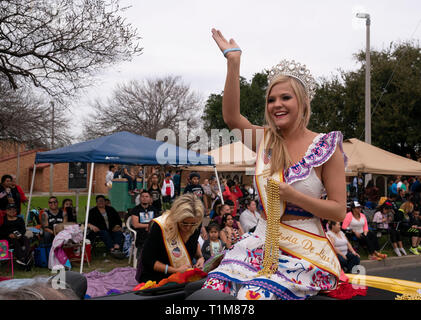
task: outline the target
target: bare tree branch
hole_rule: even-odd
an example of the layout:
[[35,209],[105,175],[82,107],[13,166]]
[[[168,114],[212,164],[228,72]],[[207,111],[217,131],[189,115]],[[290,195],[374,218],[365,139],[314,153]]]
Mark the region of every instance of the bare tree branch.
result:
[[137,43],[140,39],[135,28],[126,22],[120,15],[126,8],[120,8],[118,0],[4,0],[0,0],[0,74],[6,78],[13,90],[28,82],[43,89],[50,95],[57,98],[73,95],[76,91],[89,85],[88,80],[105,67],[123,61],[128,61],[135,55],[141,54],[142,50]]
[[[43,147],[50,148],[52,135],[51,107],[48,101],[37,95],[27,86],[17,90],[13,90],[5,81],[0,81],[0,141],[12,141],[20,143],[25,143],[29,147]],[[69,118],[66,114],[66,107],[56,103],[54,115],[54,132],[55,148],[69,144],[72,138],[69,132]]]
[[190,125],[194,125],[198,122],[202,108],[202,100],[200,96],[192,91],[188,86],[182,83],[180,77],[168,76],[163,78],[145,80],[141,82],[133,80],[125,84],[119,84],[114,91],[112,96],[104,103],[97,99],[92,106],[94,111],[84,123],[83,133],[80,139],[85,140],[111,134],[120,131],[128,131],[154,139],[160,129],[172,129],[177,135],[179,130],[179,122],[186,121],[190,129]]

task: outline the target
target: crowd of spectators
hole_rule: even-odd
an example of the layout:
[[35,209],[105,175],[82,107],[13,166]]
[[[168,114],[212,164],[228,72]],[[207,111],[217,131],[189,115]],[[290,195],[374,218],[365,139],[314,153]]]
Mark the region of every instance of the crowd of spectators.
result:
[[[385,235],[386,243],[390,243],[393,250],[396,256],[406,256],[409,252],[414,255],[421,255],[421,248],[420,244],[421,236],[420,232],[421,228],[419,214],[421,207],[421,176],[411,177],[396,176],[389,179],[387,185],[387,194],[382,197],[379,188],[375,186],[371,179],[363,189],[363,179],[355,178],[347,187],[349,204],[347,218],[342,225],[342,229],[347,233],[349,239],[355,244],[359,245],[367,250],[370,258],[377,259],[380,257],[374,252],[378,252],[378,239]],[[353,213],[357,210],[352,208],[354,203],[361,203],[361,220],[354,217],[359,213]],[[364,241],[357,237],[361,232],[361,228],[363,228],[363,234],[367,234]],[[350,224],[349,221],[354,221],[354,225]]]
[[[157,167],[147,176],[141,167],[134,173],[131,167],[124,166],[119,168],[111,164],[106,177],[106,185],[111,188],[113,179],[118,178],[132,179],[128,192],[135,197],[135,207],[129,210],[128,215],[132,216],[131,223],[137,234],[136,241],[139,256],[150,230],[151,221],[170,209],[175,199],[182,194],[191,193],[201,200],[204,207],[205,220],[201,226],[199,239],[204,257],[209,258],[229,248],[238,241],[243,234],[254,231],[262,211],[255,190],[249,185],[240,184],[239,179],[216,177],[204,178],[197,172],[192,172],[184,182],[185,188],[181,191],[181,171],[177,170],[174,174],[170,171],[164,172],[161,167]],[[417,255],[421,254],[421,221],[420,217],[421,201],[421,177],[405,177],[397,176],[389,180],[387,196],[381,197],[379,189],[370,181],[365,188],[361,179],[356,179],[348,185],[348,206],[346,218],[343,222],[325,221],[327,235],[336,249],[342,267],[349,270],[358,263],[362,250],[367,251],[369,259],[382,260],[387,258],[380,248],[380,237],[386,237],[397,256],[412,254]],[[7,239],[15,250],[19,263],[25,266],[31,263],[31,256],[23,216],[20,211],[21,204],[28,200],[12,175],[5,175],[1,178],[0,191],[0,238]],[[96,198],[96,206],[90,209],[88,224],[88,238],[92,241],[103,241],[109,253],[121,258],[125,239],[123,217],[111,205],[109,199],[99,194]],[[41,226],[40,243],[47,245],[53,242],[55,234],[55,225],[72,222],[77,223],[77,212],[70,198],[64,199],[60,205],[56,196],[50,196],[47,207],[41,211],[39,222]],[[132,187],[140,180],[144,188]]]

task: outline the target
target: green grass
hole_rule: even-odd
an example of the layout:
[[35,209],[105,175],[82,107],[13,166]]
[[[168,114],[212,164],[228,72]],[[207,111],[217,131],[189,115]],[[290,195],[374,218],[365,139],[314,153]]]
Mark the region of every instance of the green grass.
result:
[[[83,272],[86,273],[96,270],[102,272],[108,272],[119,267],[129,267],[128,258],[121,260],[115,258],[108,254],[104,258],[105,249],[98,245],[97,254],[92,256],[90,267],[86,261],[84,263]],[[19,265],[14,262],[14,278],[30,278],[42,276],[43,277],[47,277],[53,275],[48,268],[36,267],[34,266],[31,271],[28,272],[20,269]],[[79,195],[79,211],[77,219],[77,223],[84,223],[86,214],[87,195]],[[48,200],[49,196],[34,196],[31,200],[31,209],[38,208],[45,209],[43,208],[48,208]],[[8,266],[8,262],[2,262],[0,265],[0,276],[5,276],[10,277],[10,271]],[[73,205],[76,205],[76,195],[66,195],[64,196],[57,196],[60,208],[64,199],[68,198],[73,200]],[[80,272],[80,263],[73,262],[72,265],[72,271]],[[95,199],[95,194],[91,195],[90,207],[96,206]],[[26,219],[27,204],[22,204],[22,213]]]
[[[79,195],[79,199],[77,223],[85,223],[86,209],[88,195]],[[31,209],[38,208],[44,209],[48,207],[48,200],[49,196],[34,196],[31,200]],[[59,207],[61,207],[62,201],[67,198],[72,199],[74,207],[76,204],[76,195],[66,195],[64,196],[57,196]],[[90,208],[96,205],[95,199],[95,195],[93,194],[91,195]],[[22,204],[22,208],[21,212],[26,216],[27,208],[27,204]]]

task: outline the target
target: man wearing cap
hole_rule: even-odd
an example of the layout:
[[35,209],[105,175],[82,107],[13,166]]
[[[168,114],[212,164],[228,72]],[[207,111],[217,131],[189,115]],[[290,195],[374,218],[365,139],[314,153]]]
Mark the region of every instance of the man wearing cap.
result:
[[0,239],[4,239],[8,241],[11,248],[14,249],[14,254],[17,260],[16,261],[20,266],[26,267],[29,271],[31,264],[32,260],[31,249],[29,239],[25,236],[26,230],[24,221],[21,217],[17,216],[17,209],[15,203],[9,203],[6,208],[6,216],[3,224],[0,228]]

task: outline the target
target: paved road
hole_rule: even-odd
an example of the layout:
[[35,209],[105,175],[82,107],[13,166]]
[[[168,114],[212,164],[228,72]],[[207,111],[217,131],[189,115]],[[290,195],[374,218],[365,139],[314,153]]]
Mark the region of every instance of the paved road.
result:
[[417,265],[413,266],[404,266],[398,267],[400,266],[386,268],[383,270],[377,270],[367,271],[367,275],[371,275],[375,276],[391,278],[405,280],[409,281],[420,282],[420,288],[421,286],[421,266]]
[[408,255],[404,257],[390,257],[383,261],[362,261],[361,263],[366,269],[366,274],[369,275],[399,279],[411,281],[420,282],[421,284],[421,256]]

